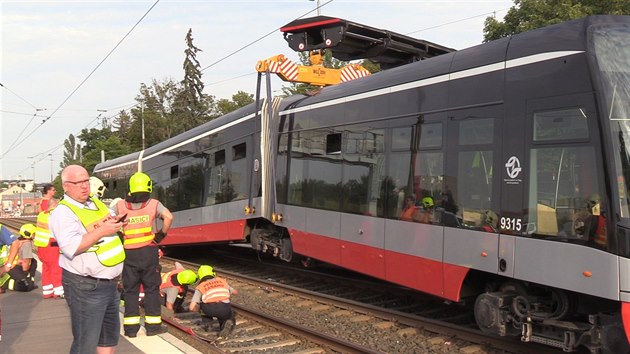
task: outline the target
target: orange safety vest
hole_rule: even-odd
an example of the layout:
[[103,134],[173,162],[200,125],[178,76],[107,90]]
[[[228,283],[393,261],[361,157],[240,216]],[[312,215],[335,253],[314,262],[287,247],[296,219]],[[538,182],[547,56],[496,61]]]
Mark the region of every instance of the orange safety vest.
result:
[[202,295],[202,303],[212,303],[225,301],[230,299],[230,291],[229,286],[226,280],[222,278],[216,277],[212,279],[207,280],[199,284],[196,289],[200,291]]
[[158,205],[158,201],[154,199],[150,199],[144,203],[140,209],[131,209],[131,204],[121,199],[117,204],[118,214],[121,215],[127,214],[127,225],[123,227],[124,237],[124,249],[135,249],[150,245],[155,237],[152,227],[155,221]]
[[174,285],[172,281],[172,277],[185,270],[186,269],[179,268],[172,271],[163,274],[162,277],[162,281],[160,286],[160,290],[167,288],[173,287],[177,287],[181,294],[184,290],[183,286],[179,285]]
[[594,240],[596,244],[603,246],[605,246],[607,242],[607,234],[606,219],[602,215],[598,215],[600,216],[597,216],[597,228],[596,228]]

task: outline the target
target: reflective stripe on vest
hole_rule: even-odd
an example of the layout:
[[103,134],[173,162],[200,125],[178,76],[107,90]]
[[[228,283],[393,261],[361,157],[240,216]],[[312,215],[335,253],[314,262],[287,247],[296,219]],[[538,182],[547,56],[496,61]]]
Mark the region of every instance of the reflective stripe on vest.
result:
[[1,265],[5,264],[8,259],[9,252],[8,251],[8,246],[6,245],[2,245],[0,248],[0,265]]
[[[122,263],[126,257],[122,243],[117,235],[103,237],[85,252],[94,252],[102,265],[110,267]],[[105,204],[98,199],[90,197],[90,199],[96,206],[98,210],[92,210],[84,208],[80,208],[63,200],[60,203],[70,208],[77,216],[83,225],[85,229],[89,232],[97,228],[107,220],[111,218],[109,210]]]
[[4,285],[10,278],[10,277],[9,273],[5,273],[1,276],[0,277],[0,287]]
[[172,271],[162,274],[162,281],[160,286],[160,290],[167,288],[173,287],[177,287],[180,293],[184,291],[184,289],[182,286],[178,286],[174,285],[172,281],[172,277],[185,270],[186,269],[180,268],[179,268]]
[[202,303],[211,303],[224,301],[230,299],[230,294],[229,287],[226,280],[218,277],[203,282],[196,287],[202,294]]
[[51,232],[49,231],[48,222],[50,216],[50,212],[40,212],[37,217],[36,230],[35,235],[33,241],[34,246],[39,247],[45,247],[49,246],[50,242],[55,240]]
[[127,249],[134,249],[150,245],[152,242],[155,236],[152,231],[152,226],[155,220],[156,212],[157,214],[158,201],[154,199],[149,199],[148,202],[139,209],[130,209],[127,202],[124,200],[120,200],[117,204],[118,215],[122,215],[127,214],[128,224],[123,227],[124,237],[124,247]]

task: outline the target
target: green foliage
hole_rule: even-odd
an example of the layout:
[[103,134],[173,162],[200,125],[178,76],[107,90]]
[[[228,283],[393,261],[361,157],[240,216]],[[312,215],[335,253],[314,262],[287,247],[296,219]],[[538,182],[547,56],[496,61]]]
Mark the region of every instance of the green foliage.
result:
[[250,94],[243,91],[239,91],[232,96],[232,100],[225,99],[221,99],[217,101],[217,110],[219,115],[221,116],[245,106],[249,104],[254,102],[253,94]]
[[498,21],[493,17],[486,18],[484,28],[484,42],[490,41],[546,26],[584,17],[591,15],[605,14],[618,15],[626,15],[630,14],[630,1],[624,0],[514,0],[515,6],[511,7],[505,16],[503,22]]
[[[77,137],[71,135],[64,141],[64,158],[60,165],[62,168],[71,164],[83,165],[90,172],[101,160],[101,151],[105,151],[105,158],[108,160],[143,149],[143,131],[142,127],[144,121],[144,146],[147,148],[215,118],[253,102],[253,95],[240,91],[233,95],[231,100],[223,99],[216,101],[213,95],[203,94],[204,86],[200,64],[195,55],[202,50],[193,45],[192,29],[189,29],[185,38],[186,46],[183,66],[184,76],[183,80],[177,82],[172,79],[154,80],[149,84],[141,83],[139,93],[135,98],[137,104],[130,109],[120,111],[111,124],[104,118],[100,128],[83,129]],[[61,185],[56,188],[61,191]]]
[[68,138],[64,142],[64,148],[63,159],[60,165],[61,168],[74,164],[78,164],[80,158],[79,154],[80,150],[80,146],[75,139],[74,135],[70,134]]

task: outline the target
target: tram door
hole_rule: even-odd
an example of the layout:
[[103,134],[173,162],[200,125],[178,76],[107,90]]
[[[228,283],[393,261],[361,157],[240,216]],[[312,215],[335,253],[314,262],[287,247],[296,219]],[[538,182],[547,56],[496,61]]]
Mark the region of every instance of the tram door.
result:
[[[444,263],[451,265],[457,265],[489,272],[496,273],[498,269],[500,199],[499,192],[500,161],[502,140],[501,130],[503,110],[499,104],[480,108],[458,110],[449,112],[447,134],[445,190],[452,194],[454,204],[452,212],[456,214],[460,224],[459,227],[444,227]],[[448,284],[447,278],[444,284]]]

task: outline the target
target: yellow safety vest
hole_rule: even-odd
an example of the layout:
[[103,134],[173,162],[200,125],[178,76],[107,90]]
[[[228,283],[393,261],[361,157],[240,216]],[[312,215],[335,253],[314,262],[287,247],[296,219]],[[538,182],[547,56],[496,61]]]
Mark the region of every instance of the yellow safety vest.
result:
[[[122,263],[125,259],[125,252],[120,238],[116,235],[102,237],[98,242],[88,249],[86,252],[95,252],[97,258],[102,265],[110,267]],[[112,218],[108,209],[103,202],[95,198],[90,197],[90,199],[96,206],[98,210],[92,210],[78,207],[64,200],[59,203],[70,208],[77,216],[85,228],[89,232],[97,228],[108,219]]]
[[50,212],[40,212],[37,217],[36,228],[35,235],[33,241],[34,246],[39,247],[48,247],[51,241],[55,241],[54,237],[49,230],[48,221],[50,216]]
[[[6,245],[4,245],[0,247],[0,266],[4,264],[8,259],[9,252],[8,251],[9,247]],[[3,286],[10,277],[9,273],[4,273],[0,278],[0,286]]]

